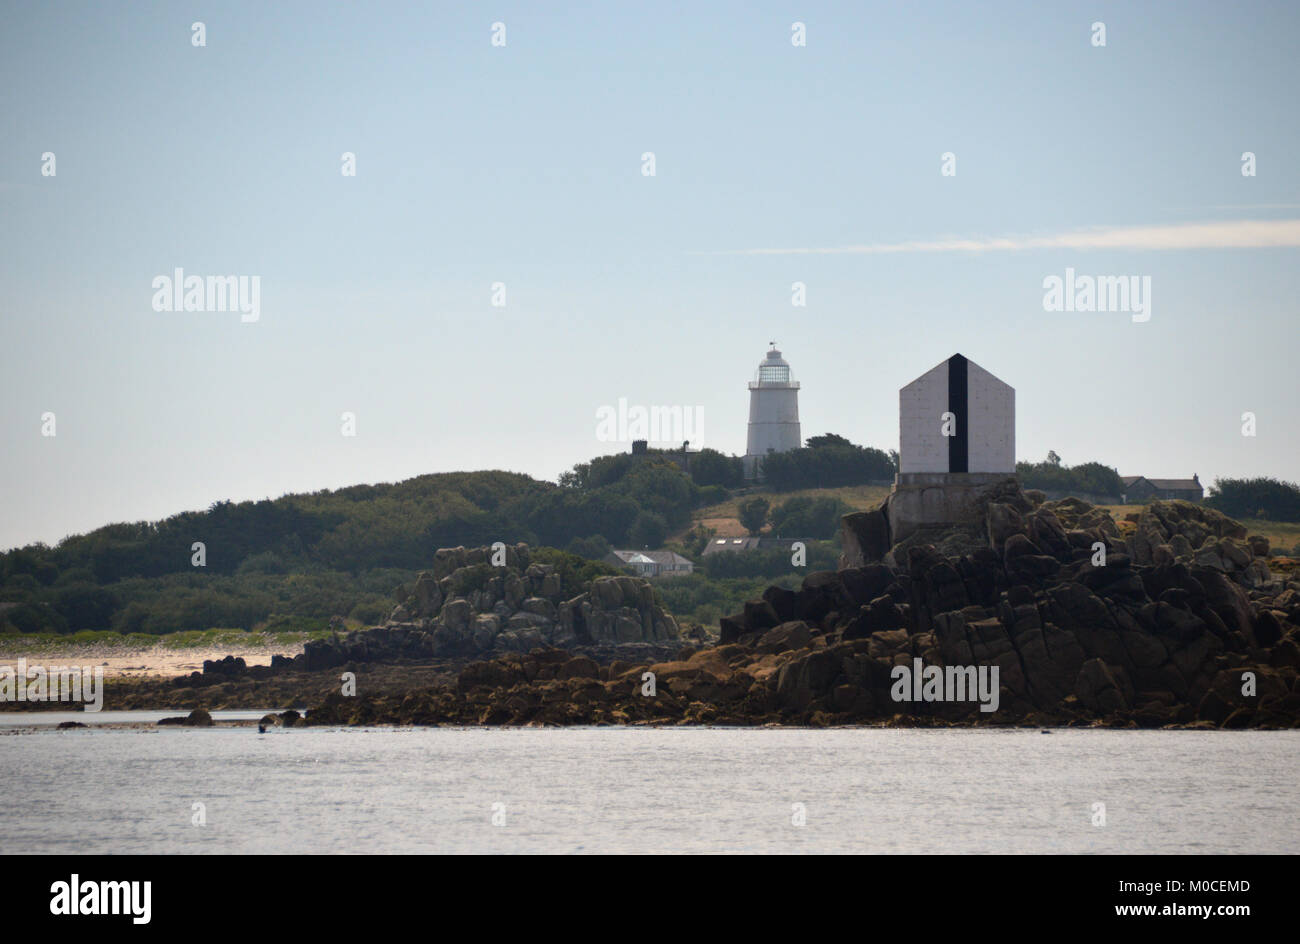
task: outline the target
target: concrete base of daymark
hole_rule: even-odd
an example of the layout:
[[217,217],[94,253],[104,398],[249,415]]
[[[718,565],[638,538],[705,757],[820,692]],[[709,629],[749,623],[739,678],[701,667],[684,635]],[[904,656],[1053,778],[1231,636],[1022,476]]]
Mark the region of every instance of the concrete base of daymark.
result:
[[893,547],[921,531],[968,526],[974,528],[984,528],[989,503],[1011,500],[1018,504],[1024,501],[1018,480],[1013,473],[903,473],[896,476],[891,493],[879,508],[843,516],[841,530],[842,552],[840,567],[858,567],[884,558]]
[[983,524],[988,502],[1011,490],[1019,491],[1018,481],[1014,474],[984,473],[906,473],[897,475],[886,506],[892,542],[896,544],[923,527],[938,525]]

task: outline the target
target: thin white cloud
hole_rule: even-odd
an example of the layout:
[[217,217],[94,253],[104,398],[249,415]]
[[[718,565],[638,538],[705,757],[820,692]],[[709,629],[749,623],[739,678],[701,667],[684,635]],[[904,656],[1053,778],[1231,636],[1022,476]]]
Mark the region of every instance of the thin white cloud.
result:
[[1300,209],[1300,203],[1266,203],[1262,204],[1211,205],[1205,208],[1219,210],[1244,210],[1267,209]]
[[723,251],[726,255],[808,255],[1015,251],[1040,249],[1127,250],[1235,249],[1300,247],[1300,220],[1239,220],[1228,221],[1119,227],[1097,227],[1051,235],[953,238],[826,248],[763,248]]

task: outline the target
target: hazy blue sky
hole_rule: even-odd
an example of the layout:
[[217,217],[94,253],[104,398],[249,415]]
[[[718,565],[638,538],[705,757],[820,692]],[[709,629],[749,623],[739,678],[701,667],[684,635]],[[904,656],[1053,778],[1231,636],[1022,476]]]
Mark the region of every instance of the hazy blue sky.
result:
[[[1297,312],[1300,187],[1296,187],[1300,16],[1294,3],[824,4],[766,3],[450,4],[4,4],[0,32],[0,427],[1,547],[237,500],[450,470],[502,468],[550,478],[581,460],[627,447],[596,440],[596,410],[617,403],[701,407],[704,445],[744,452],[749,378],[774,338],[800,381],[804,436],[831,431],[886,449],[898,446],[898,388],[957,350],[1017,388],[1019,457],[1106,461],[1124,474],[1300,477]],[[155,312],[151,280],[180,267],[188,274],[260,276],[261,320],[245,325],[237,312]],[[1081,274],[1150,276],[1151,320],[1140,324],[1123,312],[1045,312],[1043,280],[1070,267]],[[791,282],[807,283],[807,307],[791,306]],[[341,412],[357,414],[357,436],[340,435]],[[791,45],[792,22],[807,23],[807,47]],[[1241,436],[1243,412],[1257,414],[1258,436]],[[495,281],[507,284],[506,308],[489,304]],[[1257,177],[1242,176],[1242,152],[1256,153]],[[356,153],[356,177],[340,174],[342,152]],[[57,437],[40,435],[44,412],[56,413]],[[192,22],[206,24],[206,48],[191,45]],[[491,46],[493,22],[506,23],[506,47]],[[43,152],[56,154],[57,176],[41,176]],[[641,154],[655,152],[656,177],[642,176]],[[956,177],[940,175],[943,153],[956,154]],[[1106,47],[1091,45],[1094,21],[1106,23]],[[1003,239],[980,251],[946,242]]]

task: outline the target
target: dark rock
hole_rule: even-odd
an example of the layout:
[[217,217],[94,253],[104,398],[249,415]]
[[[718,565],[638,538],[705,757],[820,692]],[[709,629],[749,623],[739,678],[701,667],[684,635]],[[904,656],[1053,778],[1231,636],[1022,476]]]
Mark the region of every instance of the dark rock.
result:
[[808,646],[811,638],[807,625],[801,621],[793,621],[783,623],[763,634],[758,640],[755,648],[763,652],[777,653],[794,649],[803,649]]
[[763,592],[763,598],[772,608],[781,622],[792,620],[795,616],[797,595],[796,591],[776,586],[770,586]]
[[765,600],[745,602],[743,613],[743,621],[746,632],[762,631],[772,628],[780,623],[781,619],[772,604]]
[[892,544],[887,514],[883,507],[871,511],[852,513],[841,518],[841,541],[842,551],[839,563],[841,568],[859,568],[867,564],[881,560],[891,549]]
[[839,579],[849,600],[857,605],[867,604],[883,594],[895,580],[894,574],[882,564],[870,564],[863,567],[843,570],[839,571]]
[[567,661],[560,666],[556,677],[561,680],[578,678],[599,679],[599,665],[591,658],[584,656],[578,656]]
[[161,726],[170,725],[196,727],[211,727],[213,723],[211,716],[208,711],[202,708],[196,708],[187,717],[170,717],[161,719],[156,723]]
[[722,617],[719,622],[720,630],[719,643],[724,645],[735,642],[746,632],[743,613],[727,617]]
[[777,675],[776,686],[777,696],[783,704],[795,709],[804,709],[815,698],[828,693],[831,685],[840,672],[840,660],[835,653],[823,650],[811,652],[782,666]]
[[1080,703],[1089,709],[1107,714],[1123,710],[1128,707],[1120,684],[1111,670],[1102,660],[1094,658],[1084,662],[1077,680],[1075,693]]
[[200,708],[196,708],[187,717],[185,721],[185,725],[195,727],[205,727],[212,726],[213,722],[210,714],[206,709]]
[[1015,535],[1026,535],[1025,523],[1020,514],[1012,505],[998,502],[990,502],[987,508],[986,523],[991,548],[1001,553],[1008,539]]

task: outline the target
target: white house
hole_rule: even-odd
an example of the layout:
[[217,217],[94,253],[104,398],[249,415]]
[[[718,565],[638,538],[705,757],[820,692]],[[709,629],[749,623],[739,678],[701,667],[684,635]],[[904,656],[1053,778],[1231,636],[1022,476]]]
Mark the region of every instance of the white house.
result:
[[658,550],[613,550],[605,557],[605,562],[621,567],[641,577],[679,576],[693,573],[694,563],[687,558],[672,551]]

